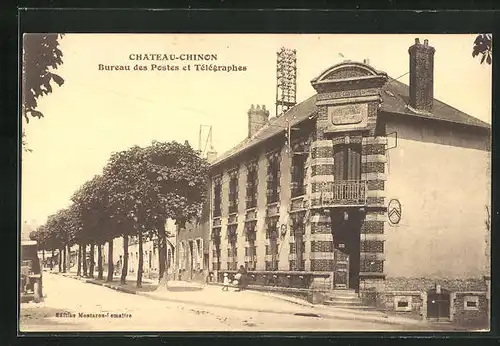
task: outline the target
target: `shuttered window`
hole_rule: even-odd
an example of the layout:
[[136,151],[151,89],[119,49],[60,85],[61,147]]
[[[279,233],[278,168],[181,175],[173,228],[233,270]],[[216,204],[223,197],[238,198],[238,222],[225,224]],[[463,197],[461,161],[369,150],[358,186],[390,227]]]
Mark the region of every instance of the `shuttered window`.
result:
[[279,173],[279,161],[276,157],[271,159],[269,159],[267,171],[267,204],[273,203],[278,201],[278,195]]
[[340,145],[334,148],[334,175],[335,181],[348,180],[361,180],[361,144],[350,144],[348,145]]
[[222,188],[220,180],[216,180],[214,186],[214,203],[213,216],[216,217],[221,216],[221,200]]
[[302,196],[305,192],[304,189],[305,165],[305,161],[306,157],[303,155],[294,155],[292,161],[292,197]]

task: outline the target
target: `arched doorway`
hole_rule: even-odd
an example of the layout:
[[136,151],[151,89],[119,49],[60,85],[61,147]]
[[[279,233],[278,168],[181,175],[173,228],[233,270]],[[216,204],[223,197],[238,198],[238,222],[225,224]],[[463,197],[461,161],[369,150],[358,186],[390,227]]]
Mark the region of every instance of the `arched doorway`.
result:
[[434,288],[427,292],[427,318],[432,320],[441,321],[450,321],[450,303],[451,305],[450,296],[450,292],[445,289],[438,289]]

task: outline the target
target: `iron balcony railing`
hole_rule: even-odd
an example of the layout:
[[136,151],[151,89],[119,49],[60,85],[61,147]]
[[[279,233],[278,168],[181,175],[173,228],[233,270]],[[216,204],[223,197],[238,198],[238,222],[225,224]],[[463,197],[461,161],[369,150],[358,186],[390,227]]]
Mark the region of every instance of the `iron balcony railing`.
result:
[[326,185],[321,188],[319,202],[320,206],[350,205],[365,205],[367,202],[367,182],[360,180],[346,180],[344,181],[337,181]]

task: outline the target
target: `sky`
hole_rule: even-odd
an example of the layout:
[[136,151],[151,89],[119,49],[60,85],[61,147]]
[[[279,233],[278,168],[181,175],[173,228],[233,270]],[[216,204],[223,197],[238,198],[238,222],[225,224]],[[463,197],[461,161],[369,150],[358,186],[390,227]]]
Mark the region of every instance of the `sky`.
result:
[[[370,65],[394,78],[406,74],[409,70],[408,49],[419,36],[421,43],[425,38],[436,49],[434,71],[434,97],[486,122],[491,123],[491,65],[482,65],[471,54],[475,35],[424,35],[350,35],[200,34],[66,34],[60,41],[64,64],[55,71],[66,80],[62,87],[55,86],[52,93],[39,99],[39,110],[46,116],[41,119],[33,119],[25,125],[28,147],[33,152],[22,154],[21,218],[37,224],[43,224],[49,215],[70,204],[70,198],[79,186],[101,172],[112,152],[123,150],[135,145],[147,146],[152,140],[189,142],[194,148],[198,148],[200,125],[212,125],[213,148],[220,154],[244,139],[248,132],[247,112],[252,104],[266,105],[274,117],[276,84],[276,53],[281,46],[297,50],[297,102],[302,101],[316,93],[309,82],[331,66],[345,60],[360,61],[369,59]],[[183,71],[186,61],[130,61],[130,54],[217,54],[217,61],[199,62],[190,61],[192,71]],[[194,71],[196,63],[245,66],[246,71]],[[98,70],[100,65],[130,65],[131,71]],[[179,71],[150,70],[152,62],[158,65],[179,65]],[[136,64],[148,66],[148,71],[133,70]],[[203,127],[203,150],[208,127]],[[408,74],[399,80],[408,84]]]

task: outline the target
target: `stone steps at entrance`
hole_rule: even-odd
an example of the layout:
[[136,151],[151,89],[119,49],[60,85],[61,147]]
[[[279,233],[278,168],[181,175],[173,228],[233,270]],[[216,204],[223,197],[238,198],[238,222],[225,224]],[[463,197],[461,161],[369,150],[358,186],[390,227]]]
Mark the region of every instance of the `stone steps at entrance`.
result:
[[331,300],[325,300],[324,304],[338,308],[346,309],[361,310],[376,310],[375,306],[363,305],[360,301],[360,303],[351,304],[351,303],[346,304],[346,303],[335,302]]
[[359,299],[358,295],[354,290],[348,289],[350,290],[331,290],[327,295],[327,296],[332,298],[349,299]]
[[376,308],[370,306],[364,305],[358,295],[354,290],[348,289],[346,290],[333,290],[328,293],[326,297],[324,304],[326,305],[333,306],[341,308],[355,309],[366,310],[372,310]]

